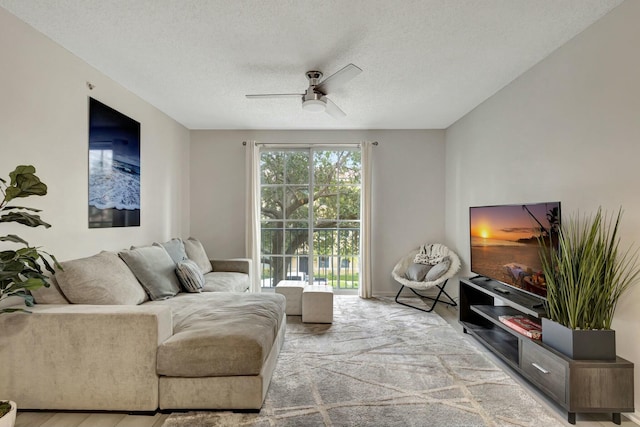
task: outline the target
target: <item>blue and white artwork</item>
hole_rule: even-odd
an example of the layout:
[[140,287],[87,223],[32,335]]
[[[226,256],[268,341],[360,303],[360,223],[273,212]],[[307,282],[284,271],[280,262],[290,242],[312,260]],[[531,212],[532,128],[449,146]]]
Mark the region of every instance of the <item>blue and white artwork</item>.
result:
[[128,117],[92,98],[89,98],[89,228],[140,226],[140,123]]

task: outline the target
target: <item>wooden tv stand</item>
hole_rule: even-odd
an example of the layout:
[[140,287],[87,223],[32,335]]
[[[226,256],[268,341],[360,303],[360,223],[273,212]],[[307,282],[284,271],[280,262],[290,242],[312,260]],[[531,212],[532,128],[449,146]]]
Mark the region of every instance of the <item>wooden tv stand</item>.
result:
[[597,361],[573,360],[536,340],[531,339],[509,328],[498,319],[499,315],[526,315],[538,323],[540,318],[545,316],[545,310],[540,304],[541,300],[527,293],[484,278],[460,279],[460,301],[459,320],[464,332],[470,334],[519,374],[534,385],[550,398],[568,411],[568,423],[575,424],[576,413],[612,413],[613,423],[621,424],[621,412],[634,412],[634,364],[619,357],[614,361]]

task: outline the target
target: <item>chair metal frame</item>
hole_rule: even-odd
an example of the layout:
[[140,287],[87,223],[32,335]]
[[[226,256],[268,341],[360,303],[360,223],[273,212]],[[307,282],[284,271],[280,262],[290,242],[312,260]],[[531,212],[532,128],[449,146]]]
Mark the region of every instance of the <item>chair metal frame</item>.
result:
[[[427,312],[433,311],[437,303],[440,303],[455,307],[457,304],[456,302],[444,289],[448,281],[448,279],[441,285],[433,285],[440,290],[435,298],[418,293],[415,289],[404,285],[402,285],[395,298],[396,303],[422,311]],[[405,287],[408,287],[414,294],[423,299],[428,299],[434,301],[429,309],[422,308],[399,301],[400,294]],[[444,294],[450,301],[441,300],[440,297]]]

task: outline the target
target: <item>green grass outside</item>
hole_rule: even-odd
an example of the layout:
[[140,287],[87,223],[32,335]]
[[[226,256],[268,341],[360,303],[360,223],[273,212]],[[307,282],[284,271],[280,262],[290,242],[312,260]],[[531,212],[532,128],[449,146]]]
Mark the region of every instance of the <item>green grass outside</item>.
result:
[[[359,285],[359,273],[347,274],[340,274],[340,279],[338,282],[338,275],[333,273],[329,271],[325,274],[319,271],[314,273],[314,277],[319,278],[326,278],[328,284],[335,288],[340,289],[358,289]],[[262,279],[267,279],[271,278],[269,270],[263,270],[262,275],[261,274]]]

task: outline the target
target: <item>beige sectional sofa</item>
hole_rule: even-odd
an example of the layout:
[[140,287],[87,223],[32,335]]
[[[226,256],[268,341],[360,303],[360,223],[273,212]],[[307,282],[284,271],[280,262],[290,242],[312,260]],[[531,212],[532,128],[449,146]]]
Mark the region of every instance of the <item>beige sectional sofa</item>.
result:
[[[277,294],[244,292],[250,282],[251,267],[248,260],[213,261],[204,263],[204,250],[200,246],[199,266],[203,267],[205,282],[199,291],[185,292],[185,288],[171,296],[153,299],[149,296],[165,293],[148,288],[153,286],[145,275],[160,282],[175,283],[173,277],[159,277],[169,275],[168,265],[163,258],[162,269],[153,262],[149,271],[141,272],[140,265],[129,264],[132,258],[163,255],[158,249],[135,248],[138,252],[132,257],[104,252],[95,256],[63,263],[64,271],[56,274],[53,286],[33,293],[37,303],[30,314],[14,313],[0,315],[0,394],[16,401],[21,409],[143,411],[182,409],[261,409],[284,339],[286,323],[284,296]],[[198,257],[191,252],[189,259]]]

